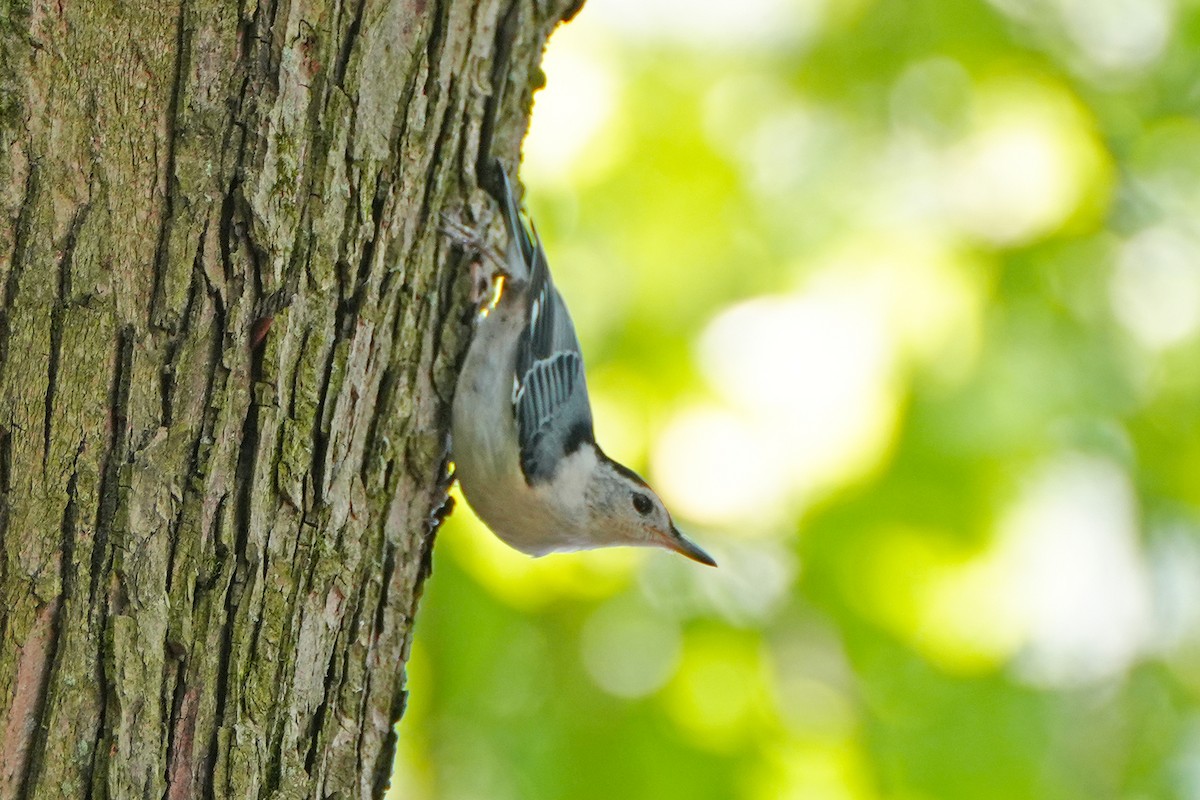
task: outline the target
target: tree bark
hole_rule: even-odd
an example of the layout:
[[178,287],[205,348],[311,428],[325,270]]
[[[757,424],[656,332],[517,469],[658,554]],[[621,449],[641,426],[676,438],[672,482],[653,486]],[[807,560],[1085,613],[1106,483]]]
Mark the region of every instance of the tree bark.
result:
[[475,184],[478,167],[494,155],[514,164],[548,34],[577,7],[573,0],[140,0],[13,0],[0,13],[0,798],[379,797],[389,776],[413,617],[446,498],[448,409],[469,328],[464,322],[468,279],[438,224],[443,207],[486,213],[490,202]]

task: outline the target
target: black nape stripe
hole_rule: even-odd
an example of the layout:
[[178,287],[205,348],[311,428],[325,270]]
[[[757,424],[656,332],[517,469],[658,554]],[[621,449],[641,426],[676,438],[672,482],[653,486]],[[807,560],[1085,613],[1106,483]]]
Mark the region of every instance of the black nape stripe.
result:
[[643,478],[632,470],[620,463],[610,458],[604,453],[597,448],[600,458],[613,468],[617,472],[628,478],[636,484],[649,489],[651,489]]

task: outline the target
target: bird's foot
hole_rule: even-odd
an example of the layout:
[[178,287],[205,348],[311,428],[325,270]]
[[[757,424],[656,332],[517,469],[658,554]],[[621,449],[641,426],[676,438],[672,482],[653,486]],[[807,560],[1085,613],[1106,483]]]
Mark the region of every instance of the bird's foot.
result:
[[492,263],[499,272],[503,273],[507,272],[504,256],[500,251],[489,243],[481,231],[461,221],[458,216],[444,211],[441,217],[441,232],[468,254],[482,256]]
[[[491,306],[495,302],[499,278],[507,278],[508,272],[504,258],[498,250],[488,242],[480,231],[464,223],[455,215],[443,212],[442,219],[441,232],[466,253],[471,260],[471,301],[481,311]],[[485,262],[490,262],[490,270]]]

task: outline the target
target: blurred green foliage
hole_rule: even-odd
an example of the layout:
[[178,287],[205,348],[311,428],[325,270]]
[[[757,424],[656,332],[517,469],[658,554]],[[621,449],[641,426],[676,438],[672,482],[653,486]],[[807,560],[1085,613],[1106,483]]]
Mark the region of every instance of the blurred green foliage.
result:
[[616,551],[528,558],[504,549],[462,506],[439,535],[433,575],[420,609],[392,797],[411,799],[666,798],[1200,798],[1200,97],[1200,12],[1196,0],[762,0],[740,3],[594,0],[551,43],[522,175],[557,278],[580,327],[603,445],[645,473],[721,567],[711,571],[664,552]]

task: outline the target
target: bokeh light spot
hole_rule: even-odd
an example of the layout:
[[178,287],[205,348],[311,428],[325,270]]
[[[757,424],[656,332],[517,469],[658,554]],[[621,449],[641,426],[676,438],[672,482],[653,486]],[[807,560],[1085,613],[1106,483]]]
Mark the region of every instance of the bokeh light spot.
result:
[[740,535],[753,535],[756,530],[766,530],[763,513],[777,509],[784,494],[786,470],[777,448],[751,425],[734,413],[715,407],[698,407],[681,412],[663,431],[654,450],[653,461],[654,480],[665,502],[683,518],[702,522],[728,524]]
[[602,689],[618,697],[634,698],[651,694],[661,688],[672,675],[679,660],[681,638],[677,626],[665,618],[651,614],[648,609],[635,607],[631,604],[612,601],[594,611],[585,624],[581,639],[581,652],[584,665],[592,678]]
[[560,186],[573,176],[594,176],[603,173],[620,151],[622,137],[612,117],[618,104],[618,84],[611,72],[609,63],[594,54],[593,49],[599,47],[586,26],[567,25],[560,28],[554,33],[554,43],[545,52],[543,68],[549,77],[546,84],[535,96],[535,106],[523,151],[522,178],[543,187]]
[[1068,94],[1027,78],[997,80],[978,89],[978,117],[969,136],[947,153],[945,180],[945,211],[967,232],[1000,246],[1027,244],[1060,228],[1086,204],[1096,205],[1096,195],[1106,176],[1104,157],[1085,116]]
[[606,0],[594,4],[596,20],[634,39],[658,39],[723,50],[775,44],[796,45],[815,34],[830,0],[745,0],[737,4],[714,2],[697,3],[690,0]]
[[1035,685],[1074,685],[1114,677],[1129,668],[1150,643],[1152,626],[1150,586],[1145,563],[1139,549],[1134,495],[1126,475],[1111,463],[1081,456],[1066,456],[1035,474],[1001,524],[1001,538],[1012,572],[1009,596],[1025,628],[1025,648],[1018,665],[1019,675]]
[[1194,336],[1200,327],[1200,244],[1192,237],[1172,228],[1160,226],[1143,231],[1130,239],[1122,247],[1109,286],[1111,298],[1117,318],[1142,345],[1153,350],[1162,349]]
[[739,746],[754,729],[763,710],[765,686],[758,648],[750,637],[720,631],[689,634],[686,638],[681,666],[663,694],[667,710],[680,729],[698,746],[707,750],[726,751]]
[[763,774],[758,778],[753,796],[762,800],[870,800],[878,796],[870,788],[869,772],[862,755],[852,741],[825,741],[795,740],[776,746],[769,751]]

